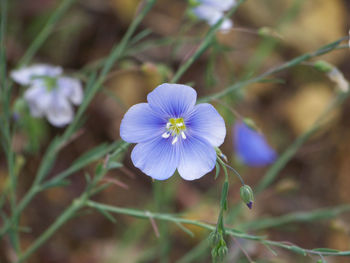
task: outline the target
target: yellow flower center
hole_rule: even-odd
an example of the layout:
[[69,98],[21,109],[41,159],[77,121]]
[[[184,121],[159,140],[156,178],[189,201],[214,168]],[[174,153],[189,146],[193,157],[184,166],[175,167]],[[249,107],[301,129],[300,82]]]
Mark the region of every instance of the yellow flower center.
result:
[[168,130],[164,133],[162,135],[163,138],[169,138],[170,136],[174,137],[172,141],[172,144],[175,144],[178,140],[178,136],[180,136],[181,134],[182,139],[186,139],[185,130],[186,132],[186,126],[183,118],[170,118],[167,123],[166,126],[166,130]]

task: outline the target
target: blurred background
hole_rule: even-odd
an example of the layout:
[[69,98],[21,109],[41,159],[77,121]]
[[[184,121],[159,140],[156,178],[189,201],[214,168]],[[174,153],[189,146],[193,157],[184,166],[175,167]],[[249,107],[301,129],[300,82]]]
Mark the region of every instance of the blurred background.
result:
[[[256,229],[244,223],[261,218],[282,216],[291,212],[306,211],[349,203],[350,167],[350,103],[347,101],[333,112],[325,125],[308,140],[280,173],[272,185],[257,197],[252,210],[241,208],[238,215],[230,212],[241,203],[239,195],[240,183],[233,175],[230,179],[228,225],[258,235],[268,235],[269,239],[294,243],[304,248],[327,247],[343,250],[350,250],[349,213],[326,220],[270,226]],[[304,53],[313,51],[348,34],[350,2],[346,0],[247,0],[233,16],[234,28],[226,34],[218,33],[215,44],[186,73],[180,82],[188,83],[197,90],[199,97],[215,93],[242,79],[251,77]],[[54,176],[69,166],[74,159],[100,143],[118,141],[120,120],[131,105],[147,100],[146,95],[159,84],[169,80],[176,70],[196,49],[208,30],[206,23],[194,20],[187,15],[188,2],[184,1],[159,0],[137,31],[149,29],[142,40],[134,42],[109,75],[102,92],[97,95],[87,112],[86,121],[81,132],[73,141],[62,150],[50,176]],[[157,222],[162,237],[157,238],[149,221],[118,215],[116,224],[109,222],[104,216],[93,211],[87,210],[71,220],[27,261],[31,263],[158,262],[211,262],[207,241],[208,231],[188,226],[196,235],[192,238],[173,224]],[[213,103],[225,119],[228,132],[222,150],[228,157],[231,164],[238,170],[253,189],[269,167],[249,167],[240,162],[235,155],[231,128],[235,121],[232,110],[255,121],[271,146],[280,154],[300,135],[308,130],[338,91],[337,85],[324,74],[307,65],[300,65],[274,76],[280,81],[251,85]],[[125,33],[140,4],[140,0],[85,0],[76,2],[67,12],[55,28],[53,33],[33,61],[64,66],[65,72],[85,80]],[[196,181],[184,181],[177,174],[165,182],[155,182],[134,167],[130,160],[131,147],[125,155],[123,168],[111,171],[107,176],[123,183],[110,187],[98,195],[94,200],[118,206],[173,213],[183,213],[185,217],[215,223],[217,219],[223,175],[214,181],[215,171]],[[61,1],[55,0],[12,0],[10,4],[6,45],[9,70],[13,68]],[[85,188],[84,170],[72,176],[70,185],[63,188],[54,188],[40,194],[24,212],[21,224],[31,229],[22,234],[23,247],[27,246],[47,228],[60,213]],[[43,152],[54,136],[62,133],[63,129],[51,127],[44,118],[24,122],[14,137],[13,148],[21,156],[22,168],[19,183],[20,196],[26,191],[32,182]],[[284,250],[276,249],[278,256],[274,256],[265,246],[254,242],[228,239],[230,252],[228,262],[250,262],[241,252],[240,246],[257,262],[316,262],[317,258],[305,257]],[[350,79],[349,49],[332,51],[321,58],[335,65],[346,77]],[[6,263],[11,261],[11,250],[6,240],[0,246],[0,262]],[[3,154],[0,166],[0,186],[4,185],[7,170]],[[350,262],[348,258],[327,258],[327,262]],[[93,165],[85,171],[95,170]],[[162,204],[156,195],[161,195]]]

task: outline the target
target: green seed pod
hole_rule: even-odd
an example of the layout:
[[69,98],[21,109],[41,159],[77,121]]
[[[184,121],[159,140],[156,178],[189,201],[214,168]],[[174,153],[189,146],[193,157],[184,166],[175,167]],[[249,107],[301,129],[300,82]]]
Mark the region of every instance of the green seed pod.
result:
[[243,202],[244,202],[251,210],[254,199],[254,197],[253,192],[250,186],[246,185],[243,185],[240,189],[240,195]]
[[327,73],[333,70],[334,66],[327,62],[322,60],[320,60],[314,63],[315,70],[316,69],[322,72]]

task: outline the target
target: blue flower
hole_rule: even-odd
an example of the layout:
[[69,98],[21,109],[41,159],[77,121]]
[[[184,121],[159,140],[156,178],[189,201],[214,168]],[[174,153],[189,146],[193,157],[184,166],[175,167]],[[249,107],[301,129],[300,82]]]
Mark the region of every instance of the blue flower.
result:
[[209,172],[215,167],[216,159],[216,152],[214,148],[219,146],[223,143],[226,133],[225,123],[223,119],[212,105],[206,103],[195,105],[197,95],[195,90],[189,86],[177,84],[169,84],[165,83],[154,89],[147,97],[148,103],[142,103],[132,106],[125,115],[121,123],[120,130],[120,134],[122,139],[130,143],[137,143],[132,152],[131,157],[133,163],[146,174],[151,177],[158,180],[165,180],[172,176],[177,168],[181,177],[186,180],[194,180],[199,178]]
[[277,157],[275,150],[270,147],[266,141],[264,136],[251,128],[241,121],[237,121],[234,127],[234,135],[233,133],[234,141],[235,151],[239,158],[242,162],[249,166],[262,166],[273,163]]

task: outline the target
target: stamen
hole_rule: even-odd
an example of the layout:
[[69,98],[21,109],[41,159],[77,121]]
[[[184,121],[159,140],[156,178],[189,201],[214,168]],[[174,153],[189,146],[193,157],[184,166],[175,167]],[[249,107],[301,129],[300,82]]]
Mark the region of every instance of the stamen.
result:
[[172,146],[174,144],[178,141],[178,137],[177,136],[173,138],[175,139],[172,140]]
[[179,137],[180,135],[182,139],[186,139],[187,137],[185,133],[186,129],[186,126],[183,118],[170,118],[166,124],[165,129],[166,127],[166,131],[162,134],[162,137],[166,139],[170,137],[171,136],[173,137],[172,142],[173,146],[179,139]]
[[169,138],[170,134],[169,132],[166,132],[162,134],[162,137],[165,138]]

